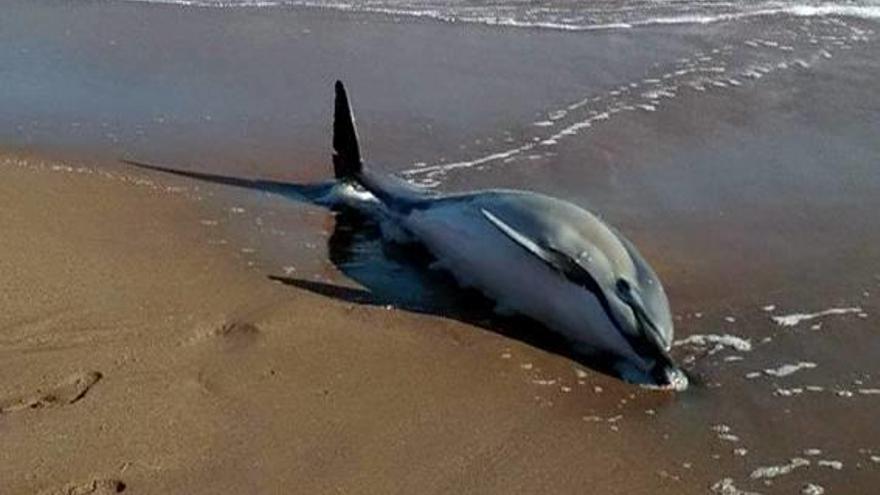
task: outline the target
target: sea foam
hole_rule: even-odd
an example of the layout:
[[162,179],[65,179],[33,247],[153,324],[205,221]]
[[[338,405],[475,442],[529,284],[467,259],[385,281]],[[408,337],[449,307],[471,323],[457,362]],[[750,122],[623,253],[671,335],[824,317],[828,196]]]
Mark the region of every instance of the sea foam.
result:
[[845,307],[843,308],[831,308],[821,311],[813,313],[798,313],[772,317],[774,322],[781,326],[788,327],[795,326],[804,321],[831,315],[841,315],[853,313],[862,313],[863,311],[861,307]]

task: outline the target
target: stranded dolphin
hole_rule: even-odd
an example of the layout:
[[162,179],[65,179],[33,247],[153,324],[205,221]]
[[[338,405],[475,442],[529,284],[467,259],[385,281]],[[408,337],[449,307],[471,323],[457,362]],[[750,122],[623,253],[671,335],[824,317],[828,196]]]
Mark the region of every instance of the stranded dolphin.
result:
[[333,138],[335,175],[338,180],[355,184],[373,195],[385,209],[384,214],[405,234],[423,244],[462,285],[473,287],[507,307],[541,322],[567,338],[578,354],[614,356],[616,370],[629,381],[682,388],[687,380],[668,355],[673,336],[673,326],[667,297],[655,272],[629,241],[593,214],[573,204],[533,192],[510,190],[489,190],[447,195],[428,193],[391,176],[377,174],[364,166],[348,99],[343,84],[337,80]]
[[419,188],[392,176],[380,174],[363,165],[354,121],[344,86],[337,80],[333,128],[333,164],[336,183],[309,188],[268,181],[249,181],[145,165],[149,168],[297,197],[308,196],[311,201],[327,205],[344,204],[378,217],[384,235],[398,242],[419,242],[438,260],[434,265],[448,271],[461,286],[476,288],[503,307],[536,320],[566,339],[575,355],[612,362],[613,369],[626,381],[683,390],[688,382],[669,355],[674,332],[667,296],[655,272],[627,239],[593,214],[573,204],[541,194],[516,190],[487,190],[455,194],[441,194]]

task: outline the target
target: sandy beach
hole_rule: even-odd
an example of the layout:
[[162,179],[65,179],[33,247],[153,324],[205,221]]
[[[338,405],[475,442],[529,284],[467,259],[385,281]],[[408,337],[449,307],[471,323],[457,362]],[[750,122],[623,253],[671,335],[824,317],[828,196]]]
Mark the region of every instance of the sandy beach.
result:
[[[426,16],[290,6],[223,8],[114,1],[11,1],[0,7],[0,415],[0,493],[584,493],[621,494],[874,493],[880,478],[878,327],[880,283],[880,98],[877,20],[848,15],[763,15],[721,22],[648,24],[626,29],[515,27]],[[286,198],[132,168],[117,161],[123,156],[209,173],[306,183],[329,178],[331,84],[344,78],[352,94],[365,154],[380,168],[440,191],[512,186],[545,192],[593,209],[633,240],[657,270],[670,296],[677,330],[673,354],[693,378],[691,389],[674,395],[625,384],[568,358],[540,327],[494,315],[488,303],[427,268],[421,257],[383,243],[375,226]]]
[[[638,395],[642,406],[661,407],[672,398],[638,390],[512,340],[446,319],[342,302],[270,281],[262,271],[247,266],[235,247],[217,238],[226,219],[201,203],[196,192],[137,177],[27,157],[3,157],[2,231],[24,233],[3,238],[3,392],[0,413],[4,443],[0,475],[7,493],[85,493],[93,483],[109,494],[124,484],[126,493],[196,493],[463,492],[555,490],[575,492],[587,480],[625,491],[663,491],[652,469],[619,481],[614,474],[645,453],[643,444],[623,439],[659,428],[649,420],[627,433],[597,427],[584,421],[584,414],[621,410],[618,401]],[[562,385],[582,393],[560,392]],[[588,471],[571,466],[590,464]]]

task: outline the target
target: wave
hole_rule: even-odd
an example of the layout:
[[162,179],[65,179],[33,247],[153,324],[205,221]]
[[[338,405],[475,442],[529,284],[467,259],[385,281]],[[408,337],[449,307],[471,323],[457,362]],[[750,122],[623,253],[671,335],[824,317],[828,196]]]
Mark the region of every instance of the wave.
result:
[[[638,17],[650,13],[653,7],[644,5],[628,6],[625,2],[615,9],[587,8],[559,20],[560,14],[551,8],[529,10],[513,2],[509,5],[497,4],[491,7],[474,8],[452,3],[438,2],[427,9],[423,3],[395,2],[328,2],[312,0],[126,0],[138,2],[221,8],[248,8],[293,6],[409,17],[425,18],[448,23],[470,23],[502,27],[581,31],[616,29],[665,25],[710,24],[755,17],[777,16],[818,17],[836,16],[874,20],[880,19],[880,3],[853,3],[823,2],[789,3],[774,1],[747,5],[724,2],[697,2],[675,5],[677,11]],[[567,20],[575,17],[580,23]]]

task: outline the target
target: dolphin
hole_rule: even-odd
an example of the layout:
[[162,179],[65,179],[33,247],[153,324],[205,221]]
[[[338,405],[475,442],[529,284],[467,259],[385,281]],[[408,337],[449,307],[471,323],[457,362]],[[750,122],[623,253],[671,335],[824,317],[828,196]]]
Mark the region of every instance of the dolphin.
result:
[[679,389],[686,387],[687,379],[669,356],[674,331],[668,299],[657,275],[630,241],[591,212],[563,200],[528,191],[495,189],[445,195],[418,188],[393,176],[378,174],[363,164],[352,111],[343,83],[337,80],[335,87],[333,162],[336,180],[356,185],[373,196],[383,206],[383,213],[399,229],[426,247],[438,261],[463,286],[476,288],[505,307],[533,318],[565,337],[579,355],[614,358],[613,368],[627,381]]
[[252,181],[177,170],[124,160],[141,167],[297,197],[328,206],[345,205],[376,217],[387,240],[403,243],[420,243],[437,261],[431,266],[448,271],[460,286],[476,289],[497,303],[497,307],[532,318],[564,338],[575,356],[608,363],[621,380],[664,389],[684,390],[689,380],[669,355],[674,331],[668,299],[657,275],[629,240],[594,214],[574,204],[542,194],[523,190],[493,189],[451,194],[424,189],[391,175],[382,174],[365,165],[347,92],[342,82],[336,80],[332,146],[335,182],[307,189],[270,181]]

